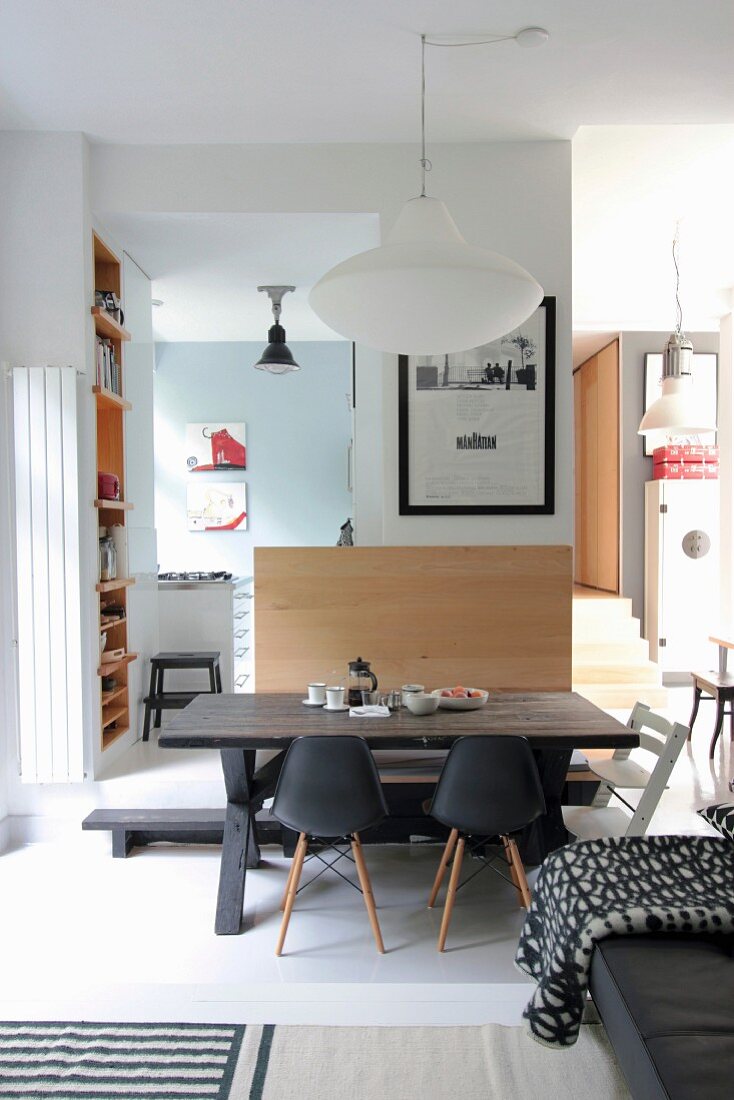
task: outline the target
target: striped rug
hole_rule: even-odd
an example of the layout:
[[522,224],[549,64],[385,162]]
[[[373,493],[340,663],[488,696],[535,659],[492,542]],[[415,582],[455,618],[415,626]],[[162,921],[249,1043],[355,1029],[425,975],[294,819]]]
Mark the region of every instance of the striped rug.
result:
[[0,1100],[300,1100],[457,1100],[545,1100],[555,1096],[576,1100],[631,1100],[601,1025],[583,1025],[577,1045],[563,1052],[551,1051],[527,1038],[524,1028],[495,1025],[452,1027],[346,1027],[182,1024],[0,1023]]
[[245,1028],[233,1025],[175,1024],[25,1023],[0,1023],[0,1100],[46,1100],[125,1100],[129,1098],[159,1100],[228,1100]]
[[447,1027],[343,1027],[247,1025],[230,1093],[230,1100],[458,1100],[546,1100],[557,1097],[570,1100],[632,1100],[601,1025],[583,1024],[577,1045],[561,1052],[547,1049],[529,1038],[524,1028],[494,1025]]

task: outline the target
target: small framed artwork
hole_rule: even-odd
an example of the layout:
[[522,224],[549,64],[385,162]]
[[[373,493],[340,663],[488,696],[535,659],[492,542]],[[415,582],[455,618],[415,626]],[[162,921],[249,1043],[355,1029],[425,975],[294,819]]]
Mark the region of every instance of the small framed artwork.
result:
[[212,424],[190,423],[186,425],[186,464],[189,471],[195,473],[207,471],[246,470],[246,427],[244,423],[218,422]]
[[247,527],[246,486],[244,482],[215,483],[211,481],[187,484],[187,518],[189,531],[244,531]]
[[511,333],[487,344],[462,353],[399,357],[399,511],[401,515],[552,514],[554,510],[555,415],[555,297],[546,297],[532,316]]
[[[714,353],[694,353],[691,358],[691,382],[703,407],[713,423],[717,423],[718,389],[718,355]],[[644,401],[643,415],[654,401],[661,396],[663,361],[663,353],[645,353]],[[666,443],[667,433],[659,432],[643,436],[643,453],[647,456],[653,456],[654,449]],[[716,433],[705,433],[700,436],[702,442],[708,444],[716,444]]]

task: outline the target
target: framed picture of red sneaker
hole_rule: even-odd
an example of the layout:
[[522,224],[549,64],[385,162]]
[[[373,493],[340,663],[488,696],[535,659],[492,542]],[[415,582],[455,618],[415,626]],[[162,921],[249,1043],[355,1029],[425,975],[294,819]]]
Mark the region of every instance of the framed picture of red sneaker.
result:
[[207,471],[246,470],[246,428],[245,423],[215,422],[213,423],[189,423],[186,427],[186,463],[189,471],[195,473]]
[[536,311],[518,328],[491,343],[461,353],[399,357],[399,511],[400,515],[554,514],[555,413],[555,297],[546,297]]

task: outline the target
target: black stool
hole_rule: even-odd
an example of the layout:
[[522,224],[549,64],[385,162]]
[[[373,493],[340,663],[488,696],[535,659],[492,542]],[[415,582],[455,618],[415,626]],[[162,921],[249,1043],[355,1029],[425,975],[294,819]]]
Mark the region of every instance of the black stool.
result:
[[488,860],[479,855],[490,839],[500,837],[512,882],[517,890],[521,904],[529,909],[531,898],[523,864],[512,834],[527,826],[545,812],[545,800],[536,762],[528,740],[511,734],[462,737],[454,743],[447,758],[430,807],[430,814],[451,830],[435,879],[427,907],[433,908],[447,868],[453,857],[453,862],[438,942],[438,950],[443,952],[459,881],[467,837],[472,840],[472,854],[480,856],[485,867],[490,867],[505,877],[493,864],[494,857]]
[[210,693],[221,693],[222,689],[219,651],[189,652],[162,652],[151,658],[151,671],[149,693],[144,699],[145,709],[144,713],[143,742],[149,739],[152,712],[155,711],[155,727],[160,729],[162,710],[167,709],[183,709],[201,692],[164,692],[164,670],[181,669],[205,669],[209,672]]
[[[709,758],[713,759],[715,747],[722,730],[725,715],[730,715],[730,737],[734,742],[734,678],[734,674],[709,671],[704,673],[693,673],[694,699],[692,712],[689,721],[689,729],[688,740],[690,741],[701,701],[716,701],[716,713],[714,731],[710,745]],[[729,704],[728,710],[725,704]]]
[[[283,917],[275,955],[281,955],[310,840],[315,840],[337,854],[330,863],[315,851],[308,858],[317,859],[362,893],[378,951],[385,953],[369,877],[358,832],[374,826],[387,815],[387,808],[375,762],[365,741],[360,737],[349,735],[308,735],[295,740],[288,749],[277,784],[272,813],[282,824],[300,834],[281,906]],[[359,887],[333,865],[343,857],[355,863],[359,881]],[[340,840],[346,846],[343,852],[336,846]]]

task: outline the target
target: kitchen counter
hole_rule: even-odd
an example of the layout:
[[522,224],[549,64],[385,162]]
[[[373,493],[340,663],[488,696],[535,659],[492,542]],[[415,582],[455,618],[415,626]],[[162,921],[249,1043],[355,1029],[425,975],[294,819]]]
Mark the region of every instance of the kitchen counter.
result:
[[237,588],[245,584],[251,584],[253,580],[253,576],[245,576],[241,577],[233,576],[230,581],[222,580],[180,580],[172,581],[158,580],[158,587],[163,590],[188,590],[197,589],[202,587]]

